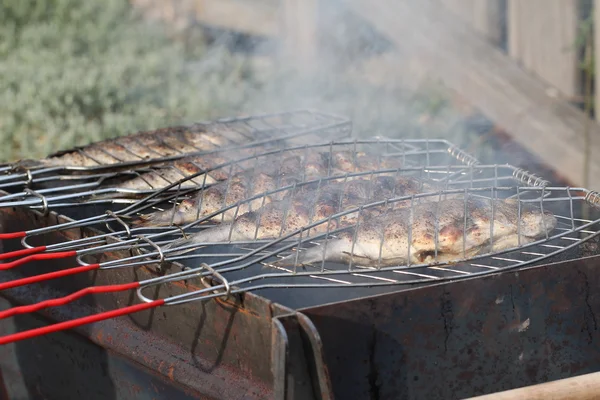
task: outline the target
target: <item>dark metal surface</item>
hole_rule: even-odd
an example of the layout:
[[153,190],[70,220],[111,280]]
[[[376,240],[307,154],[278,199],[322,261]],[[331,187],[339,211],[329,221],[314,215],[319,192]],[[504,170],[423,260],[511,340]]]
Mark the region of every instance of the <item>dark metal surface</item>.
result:
[[[7,399],[103,399],[172,399],[211,398],[177,384],[167,376],[142,368],[134,362],[91,342],[72,332],[62,332],[51,336],[44,336],[30,340],[23,344],[3,346],[1,350],[0,367],[4,371],[9,371],[11,379],[5,390]],[[45,325],[48,321],[35,315],[25,315],[14,319],[13,323],[3,323],[0,327],[0,334],[6,334],[16,329],[34,328]],[[9,306],[2,300],[2,307]]]
[[305,400],[328,400],[333,399],[333,395],[327,369],[322,356],[322,346],[319,335],[311,321],[300,313],[295,313],[273,319],[273,349],[271,361],[273,366],[273,371],[275,386],[275,399],[290,400],[298,399]]
[[[59,370],[68,367],[57,364],[36,362],[36,357],[52,354],[70,354],[70,367],[79,371],[88,368],[91,376],[101,373],[105,375],[89,388],[102,392],[104,387],[120,385],[140,391],[135,397],[131,397],[120,389],[107,398],[142,398],[153,393],[152,383],[163,380],[175,386],[161,398],[194,398],[263,399],[272,397],[273,378],[269,360],[271,352],[271,320],[273,315],[289,311],[251,294],[247,294],[227,301],[219,300],[191,303],[174,307],[166,307],[89,325],[73,332],[52,334],[45,337],[16,343],[14,352],[18,360],[20,377],[27,382],[28,391],[49,389],[29,382],[28,377],[51,377]],[[45,299],[58,297],[90,285],[114,284],[149,278],[154,275],[151,269],[144,268],[102,271],[59,279],[39,285],[26,286],[3,292],[1,296],[16,304],[31,304]],[[87,315],[98,309],[112,309],[135,303],[134,292],[124,292],[108,295],[94,295],[66,306],[46,310],[32,318],[14,318],[15,328],[20,331],[30,328],[42,318],[47,318],[46,324]],[[7,231],[43,226],[51,222],[56,216],[43,217],[28,211],[1,209],[0,224]],[[18,274],[29,275],[75,266],[74,259],[34,263],[19,268]],[[77,398],[78,385],[53,385],[55,393],[42,393],[49,398]],[[80,237],[88,232],[77,229],[38,238],[39,244]],[[186,285],[167,285],[156,296],[185,292],[194,288],[190,282]],[[100,367],[113,359],[123,361],[114,373],[118,381]],[[3,252],[19,248],[18,242],[5,241]],[[15,278],[15,272],[4,271],[1,280]],[[103,254],[103,260],[124,255],[118,253]]]
[[303,314],[311,319],[319,333],[335,396],[340,399],[457,399],[535,384],[600,370],[600,336],[599,332],[600,294],[600,276],[597,272],[600,257],[591,257],[517,271],[379,296],[303,310]]

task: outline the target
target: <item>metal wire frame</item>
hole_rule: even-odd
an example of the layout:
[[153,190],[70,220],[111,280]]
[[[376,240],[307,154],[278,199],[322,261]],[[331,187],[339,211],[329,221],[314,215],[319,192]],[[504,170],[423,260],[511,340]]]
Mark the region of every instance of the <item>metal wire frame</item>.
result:
[[[305,186],[316,185],[320,188],[325,186],[328,182],[341,180],[347,182],[354,178],[372,178],[381,175],[390,175],[415,177],[422,181],[437,181],[437,189],[443,190],[471,188],[485,186],[489,187],[500,186],[518,186],[525,182],[540,182],[536,177],[512,166],[486,165],[472,165],[468,167],[457,165],[440,167],[419,167],[360,172],[324,177],[286,186],[259,194],[216,211],[183,226],[153,227],[132,228],[126,223],[132,216],[154,210],[164,210],[164,203],[162,199],[155,200],[150,197],[115,213],[109,213],[25,232],[21,236],[23,246],[27,249],[34,249],[28,242],[32,237],[55,231],[88,226],[94,226],[110,233],[63,243],[58,243],[47,247],[47,251],[77,250],[79,254],[106,251],[121,244],[127,247],[143,246],[139,238],[140,234],[154,241],[164,238],[164,244],[194,233],[198,230],[213,226],[209,221],[231,209],[239,210],[242,205],[279,192],[287,192],[297,190]],[[521,196],[528,195],[524,187],[521,191]],[[181,193],[175,193],[171,197],[178,197]],[[114,239],[121,241],[115,243]]]
[[[290,145],[297,144],[299,139],[308,140],[307,137],[314,134],[316,139],[322,140],[324,136],[330,139],[348,137],[351,132],[351,122],[345,118],[312,110],[299,110],[281,113],[256,115],[245,117],[219,119],[214,121],[197,123],[196,125],[217,125],[234,132],[242,138],[230,139],[231,145],[225,146],[231,149],[265,145],[285,141]],[[90,166],[44,166],[34,162],[21,162],[0,166],[0,189],[4,189],[24,186],[31,188],[36,184],[80,179],[85,180],[101,180],[113,176],[117,169],[123,170],[177,160],[188,155],[200,155],[219,148],[213,144],[208,150],[194,147],[191,143],[185,143],[192,151],[183,152],[161,141],[161,145],[169,148],[169,156],[158,152],[154,158],[136,154],[124,145],[119,145],[135,160],[126,161],[113,154],[114,163],[106,164],[97,161],[98,165]],[[103,142],[98,142],[88,146],[58,153],[76,152],[85,158],[92,159],[85,149]],[[131,135],[114,139],[132,139]],[[156,139],[161,140],[155,134]]]
[[[137,241],[138,255],[93,265],[87,263],[84,257],[90,254],[133,248],[127,241],[102,246],[80,254],[77,259],[82,268],[99,269],[132,268],[136,266],[177,262],[184,265],[201,266],[137,283],[139,298],[146,302],[154,301],[143,294],[144,289],[169,282],[201,278],[210,283],[210,287],[161,300],[162,304],[168,305],[269,288],[364,287],[423,284],[479,276],[538,263],[578,246],[600,235],[600,194],[583,188],[511,186],[448,189],[437,192],[398,197],[359,206],[335,214],[275,239],[225,243],[198,243],[167,249],[157,239],[160,235],[136,236],[128,241]],[[409,201],[411,213],[418,201],[428,198],[438,201],[448,196],[463,198],[475,196],[491,199],[515,198],[520,217],[523,203],[532,203],[541,210],[552,211],[558,222],[554,231],[546,231],[534,241],[503,250],[468,256],[464,247],[462,258],[459,253],[451,264],[439,262],[411,263],[409,257],[407,263],[366,267],[358,263],[341,264],[324,261],[316,265],[297,265],[273,268],[273,263],[303,248],[326,245],[328,240],[335,240],[340,232],[348,227],[329,229],[308,237],[306,232],[318,226],[351,214],[359,214],[373,208]],[[587,219],[581,217],[583,207],[590,207],[586,212],[594,216]],[[202,252],[181,254],[181,250],[199,248]],[[518,224],[516,236],[521,237],[521,228]],[[438,239],[436,235],[435,252],[438,256]],[[494,220],[494,208],[491,207],[491,221]],[[494,232],[493,221],[489,232]]]
[[[214,155],[227,155],[232,160],[206,169],[196,165],[203,173],[189,174],[179,171],[182,178],[176,181],[168,180],[165,173],[150,169],[144,169],[126,173],[134,179],[142,179],[144,173],[154,173],[160,176],[164,183],[161,187],[153,187],[149,189],[132,189],[102,185],[105,180],[115,176],[115,173],[95,175],[95,181],[73,185],[69,185],[7,195],[0,198],[0,207],[26,206],[35,209],[44,209],[44,204],[53,207],[64,207],[85,204],[129,204],[137,202],[132,197],[148,195],[165,188],[181,191],[183,187],[197,185],[199,190],[206,187],[206,176],[203,181],[201,175],[213,173],[220,170],[225,171],[230,175],[234,168],[241,169],[258,166],[269,157],[285,157],[293,152],[304,154],[314,151],[333,153],[340,151],[352,151],[356,157],[357,151],[364,151],[370,154],[375,154],[379,162],[384,159],[394,159],[407,166],[434,165],[455,165],[459,164],[470,166],[478,164],[477,160],[469,154],[463,152],[451,143],[444,140],[422,139],[407,140],[401,139],[376,138],[360,140],[341,140],[305,145],[290,146],[281,141],[281,147],[275,146],[264,148],[259,146],[245,147],[241,149],[221,149],[205,153],[207,158]],[[191,181],[199,176],[203,182],[199,185]],[[163,169],[176,169],[172,162]],[[94,199],[94,197],[102,194],[103,199]],[[144,184],[152,185],[145,179]]]
[[[157,251],[104,263],[101,268],[111,269],[168,262],[185,262],[196,259],[203,261],[201,267],[142,282],[138,293],[142,301],[152,301],[141,293],[146,288],[164,283],[195,278],[209,278],[217,284],[209,288],[165,299],[165,304],[176,304],[201,298],[205,299],[243,291],[282,287],[289,288],[370,286],[416,284],[476,276],[529,265],[551,257],[579,245],[600,234],[600,215],[597,208],[593,209],[596,219],[585,220],[577,216],[576,210],[585,204],[597,207],[598,194],[582,188],[542,187],[485,187],[481,188],[452,189],[434,193],[406,196],[373,203],[333,215],[325,221],[321,220],[278,239],[229,244],[215,243],[196,243],[189,247],[201,246],[203,250],[201,254],[172,255],[183,248],[160,250],[160,244],[147,238],[143,241]],[[531,202],[546,210],[552,209],[560,222],[555,233],[546,232],[545,237],[514,249],[482,254],[453,262],[451,267],[432,264],[408,264],[389,267],[368,268],[357,265],[340,266],[324,262],[319,266],[301,270],[299,266],[267,273],[262,267],[272,265],[272,260],[285,256],[290,250],[308,245],[319,245],[319,239],[334,237],[339,230],[331,230],[309,238],[303,237],[304,232],[332,219],[371,208],[408,200],[413,204],[416,199],[428,197],[439,197],[453,195],[469,194],[494,198],[517,197],[518,203]],[[218,248],[219,252],[206,250],[212,246]],[[236,279],[235,274],[241,272],[245,275]],[[86,265],[80,256],[80,264]],[[118,248],[129,248],[122,245]]]
[[[376,170],[324,177],[294,184],[257,194],[249,198],[223,208],[183,226],[171,226],[160,228],[133,228],[127,223],[132,216],[164,207],[165,200],[171,200],[170,204],[180,202],[184,190],[173,193],[170,199],[159,197],[161,190],[136,203],[116,212],[108,211],[102,214],[53,226],[17,233],[1,234],[0,238],[21,238],[25,250],[10,254],[0,254],[0,260],[27,254],[25,258],[8,263],[4,268],[11,268],[26,262],[32,258],[82,256],[93,253],[107,251],[122,246],[142,249],[149,244],[148,240],[155,242],[161,238],[165,240],[160,245],[193,233],[199,228],[204,229],[210,226],[207,222],[231,209],[235,209],[235,215],[239,215],[241,205],[263,198],[264,205],[264,198],[278,192],[293,191],[309,185],[321,187],[332,181],[341,181],[346,183],[353,178],[372,178],[378,175],[399,175],[416,177],[422,182],[426,180],[436,183],[437,189],[464,188],[485,185],[518,185],[523,182],[542,184],[543,180],[514,167],[493,165],[487,166],[471,162],[466,166],[458,162],[458,165],[409,167],[383,170]],[[50,232],[84,226],[95,226],[108,233],[65,243],[61,243],[40,247],[31,246],[28,242],[30,238]],[[419,151],[409,150],[402,153],[404,157],[410,158],[411,154],[431,160],[435,157],[450,154],[455,158],[457,154],[464,158],[464,155],[444,141],[437,143],[443,146],[438,153],[432,150],[433,145],[428,141],[424,141],[429,151],[425,154]],[[394,147],[405,141],[392,141]],[[370,145],[378,141],[361,141]],[[355,147],[358,140],[348,143]]]
[[[183,271],[143,281],[107,287],[90,287],[62,298],[0,312],[0,318],[67,303],[88,293],[102,293],[136,289],[142,304],[102,313],[76,320],[0,338],[0,344],[149,308],[227,296],[237,293],[273,288],[299,289],[306,288],[339,288],[420,285],[449,280],[458,280],[526,266],[546,260],[572,249],[600,235],[600,194],[581,188],[538,186],[522,186],[522,182],[541,184],[543,180],[514,167],[493,165],[473,165],[469,167],[457,166],[410,168],[401,172],[437,178],[443,189],[432,192],[385,199],[345,210],[310,224],[276,239],[258,240],[230,243],[195,243],[172,248],[164,248],[174,238],[193,233],[191,228],[200,221],[163,232],[145,234],[130,228],[119,216],[111,215],[125,230],[71,242],[59,250],[78,249],[70,256],[76,256],[80,267],[46,274],[45,279],[98,269],[130,268],[144,265],[176,263],[186,267]],[[450,264],[422,263],[407,263],[389,266],[381,265],[368,267],[352,262],[345,265],[328,262],[307,266],[294,263],[292,267],[273,267],[274,262],[297,253],[299,249],[314,248],[338,237],[341,229],[326,229],[324,233],[308,236],[307,232],[320,225],[353,213],[357,214],[376,207],[386,207],[398,202],[410,202],[410,207],[426,198],[438,201],[446,197],[466,198],[466,194],[491,199],[516,198],[521,216],[521,203],[533,203],[543,210],[551,210],[559,222],[556,229],[535,241],[514,248],[466,257],[459,257]],[[206,288],[166,298],[152,299],[145,294],[149,288],[175,281],[188,281],[198,279]],[[85,257],[91,254],[126,249],[138,249],[137,255],[98,264],[88,264]],[[110,243],[104,240],[110,237],[126,239]],[[438,237],[436,233],[435,257],[438,255]],[[31,278],[26,278],[19,284],[28,284]],[[448,179],[439,179],[444,170]],[[200,252],[181,252],[200,248]],[[0,283],[0,289],[11,287]],[[493,207],[490,220],[495,220]],[[368,176],[372,172],[354,174]],[[492,223],[489,231],[495,231]],[[436,221],[436,231],[440,228]]]
[[[558,209],[555,215],[559,221],[554,233],[547,233],[545,237],[518,247],[497,252],[491,252],[457,260],[450,265],[438,264],[410,264],[376,267],[366,267],[359,265],[343,265],[326,262],[313,266],[295,266],[288,268],[271,268],[272,262],[300,247],[325,245],[322,239],[334,237],[337,232],[333,230],[310,238],[302,237],[303,232],[325,222],[321,221],[276,240],[223,245],[214,243],[194,244],[202,247],[202,253],[170,256],[168,251],[163,250],[162,255],[166,261],[175,261],[187,264],[198,259],[202,266],[140,283],[138,294],[141,300],[148,302],[153,300],[143,294],[144,289],[169,282],[199,278],[209,279],[214,284],[208,288],[164,299],[165,304],[178,304],[189,301],[224,296],[229,294],[271,288],[352,287],[361,286],[413,285],[468,278],[531,265],[558,255],[600,235],[600,213],[598,209],[597,193],[581,188],[551,187],[509,187],[504,188],[483,188],[446,191],[442,194],[483,194],[487,191],[504,198],[517,195],[520,201],[532,202],[544,209]],[[433,194],[425,194],[374,203],[351,211],[356,213],[369,208],[409,199],[413,200]],[[576,210],[582,206],[593,206],[594,219],[584,219],[576,215]],[[537,192],[537,198],[521,199],[519,194]],[[210,252],[209,246],[219,246],[220,252]],[[331,217],[336,219],[349,211]],[[141,255],[140,259],[153,255]],[[118,262],[111,267],[119,267]]]

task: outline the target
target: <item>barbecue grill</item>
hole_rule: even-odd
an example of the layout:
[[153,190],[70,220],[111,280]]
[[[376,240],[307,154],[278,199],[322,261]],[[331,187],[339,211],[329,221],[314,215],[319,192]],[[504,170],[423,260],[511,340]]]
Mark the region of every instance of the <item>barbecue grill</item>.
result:
[[[556,187],[536,175],[509,165],[485,165],[445,140],[345,139],[327,137],[319,143],[307,145],[285,143],[285,147],[255,152],[245,162],[278,151],[364,152],[377,155],[378,163],[388,159],[401,160],[401,168],[375,168],[368,171],[349,171],[297,182],[254,196],[181,226],[132,227],[128,219],[147,212],[173,210],[192,194],[182,189],[189,176],[127,205],[115,200],[106,214],[106,204],[83,204],[71,196],[66,203],[38,191],[34,200],[1,208],[3,239],[3,294],[13,307],[0,312],[1,317],[14,317],[2,324],[3,343],[29,338],[8,346],[19,359],[26,386],[56,396],[56,390],[77,390],[101,397],[126,397],[124,387],[161,398],[459,398],[596,370],[596,309],[599,300],[591,294],[593,257],[597,252],[600,195],[584,188]],[[512,199],[520,210],[526,203],[554,213],[557,229],[536,240],[496,252],[493,247],[474,256],[464,253],[450,265],[435,262],[441,252],[437,240],[432,262],[393,265],[321,262],[314,265],[277,266],[277,261],[317,247],[324,248],[347,228],[329,228],[331,221],[364,215],[370,211],[402,204],[408,211],[430,199]],[[256,237],[246,241],[192,243],[168,249],[164,245],[216,226],[214,217],[270,195],[316,187],[316,193],[336,181],[345,185],[358,178],[407,177],[430,183],[436,189],[371,201],[336,213],[273,239]],[[30,362],[36,351],[73,349],[74,359],[97,374],[98,368],[107,368],[110,379],[99,380],[77,372],[76,363],[65,360],[60,366],[79,380],[73,387],[57,388],[34,378],[48,377],[47,364]],[[72,328],[96,344],[84,343],[65,328]],[[82,359],[91,350],[95,360]]]

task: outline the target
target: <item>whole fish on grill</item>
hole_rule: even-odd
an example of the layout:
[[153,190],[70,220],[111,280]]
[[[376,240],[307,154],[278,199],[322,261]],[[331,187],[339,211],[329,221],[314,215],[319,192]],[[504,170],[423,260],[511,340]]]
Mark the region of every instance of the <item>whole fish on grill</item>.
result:
[[250,141],[249,137],[243,136],[221,124],[195,124],[190,126],[181,126],[165,128],[151,131],[143,131],[129,135],[101,141],[71,150],[59,152],[39,161],[42,165],[51,166],[74,166],[85,167],[114,164],[124,162],[141,161],[187,153],[206,151],[230,145],[246,143]]
[[243,172],[239,165],[233,163],[231,168],[214,168],[220,165],[224,165],[232,160],[225,155],[217,154],[207,154],[195,156],[187,157],[162,165],[156,166],[147,171],[143,171],[136,177],[114,185],[115,188],[139,190],[157,190],[168,186],[185,178],[190,177],[195,174],[201,174],[182,182],[181,187],[184,188],[201,187],[213,184],[217,182],[226,180],[231,173],[238,173]]
[[299,264],[315,264],[324,261],[359,264],[365,266],[384,266],[412,264],[443,263],[455,262],[478,254],[515,248],[545,237],[556,227],[557,221],[553,214],[546,210],[542,211],[536,207],[521,205],[520,214],[518,202],[513,200],[494,200],[471,197],[466,200],[456,198],[434,202],[421,203],[412,208],[406,208],[389,211],[379,216],[362,221],[350,231],[343,232],[322,244],[293,254],[272,264],[283,267]]
[[[377,176],[371,178],[357,179],[346,182],[337,182],[314,189],[302,191],[281,200],[272,202],[256,210],[238,216],[234,221],[201,231],[188,238],[181,239],[168,245],[167,248],[175,248],[186,244],[231,241],[239,241],[276,238],[309,226],[315,222],[328,219],[332,215],[361,206],[370,202],[411,195],[433,190],[432,186],[414,178],[404,177]],[[317,225],[309,229],[307,234],[323,232],[354,223],[359,219],[357,213],[350,213],[345,216],[331,220],[327,223]],[[390,203],[364,210],[360,215],[360,220],[373,218],[385,210],[406,206],[408,200]]]
[[[399,160],[390,160],[376,161],[374,157],[363,153],[353,154],[344,151],[336,152],[312,152],[304,154],[300,151],[280,159],[273,157],[263,161],[261,166],[235,174],[225,181],[203,189],[193,198],[184,200],[177,206],[175,212],[171,209],[144,215],[131,222],[135,226],[166,226],[172,223],[177,225],[193,222],[200,218],[213,214],[224,208],[231,206],[246,199],[283,187],[307,180],[314,180],[330,175],[350,173],[366,167],[371,168],[399,168]],[[213,221],[231,221],[236,216],[289,195],[291,191],[281,191],[260,197],[250,202],[241,203],[239,209],[234,207],[212,217]]]
[[[221,152],[214,154],[210,154],[190,156],[155,167],[139,176],[115,185],[116,188],[143,190],[160,189],[192,175],[208,170],[206,176],[202,174],[181,183],[184,188],[197,187],[201,188],[226,179],[233,175],[254,167],[259,163],[263,165],[259,170],[272,176],[277,174],[289,176],[294,173],[298,180],[314,179],[319,177],[329,175],[325,172],[342,174],[346,172],[350,173],[365,170],[381,168],[400,168],[399,160],[378,160],[374,157],[360,152],[353,154],[347,151],[325,152],[311,152],[307,154],[300,150],[284,151],[280,154],[276,153],[265,157],[251,158],[252,153],[256,154],[256,149],[239,149],[235,153]],[[234,162],[244,158],[250,158],[246,160]],[[228,161],[232,165],[225,165]]]

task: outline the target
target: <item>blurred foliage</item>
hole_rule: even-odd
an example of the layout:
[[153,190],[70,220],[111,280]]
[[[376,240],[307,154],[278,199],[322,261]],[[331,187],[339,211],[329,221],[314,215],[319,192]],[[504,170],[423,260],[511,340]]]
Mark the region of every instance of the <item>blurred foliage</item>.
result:
[[163,27],[155,22],[145,22],[134,14],[126,0],[3,0],[0,4],[0,142],[0,160],[41,157],[53,151],[143,129],[155,128],[182,121],[192,114],[195,120],[210,118],[225,111],[232,112],[244,101],[243,90],[236,90],[247,73],[244,60],[225,53],[218,54],[219,61],[196,66],[191,61],[206,53],[202,40],[185,44],[170,40]]
[[373,85],[344,73],[344,68],[362,62],[349,56],[345,48],[331,57],[339,61],[331,65],[319,60],[318,74],[307,76],[267,60],[229,51],[223,44],[207,47],[198,28],[172,35],[168,28],[155,21],[144,20],[131,9],[127,0],[2,0],[0,4],[0,142],[0,160],[10,161],[22,158],[38,158],[54,151],[137,131],[243,113],[274,112],[304,107],[337,113],[353,118],[356,136],[381,135],[392,137],[446,138],[461,146],[469,145],[478,135],[471,127],[465,126],[466,116],[450,107],[446,92],[433,85],[406,90],[400,85]]

